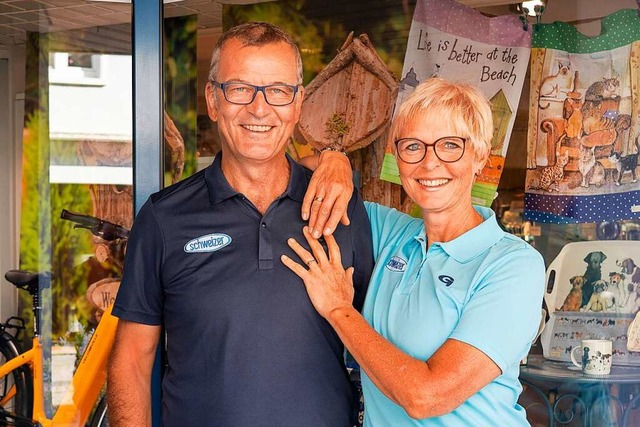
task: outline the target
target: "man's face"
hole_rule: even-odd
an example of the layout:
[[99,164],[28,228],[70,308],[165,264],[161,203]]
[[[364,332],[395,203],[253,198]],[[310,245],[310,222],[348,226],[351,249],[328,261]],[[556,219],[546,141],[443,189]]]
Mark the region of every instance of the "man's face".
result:
[[[252,103],[247,105],[236,105],[226,101],[222,90],[209,84],[206,90],[206,98],[209,117],[217,123],[226,160],[232,157],[237,161],[268,161],[280,155],[285,148],[299,119],[303,96],[303,88],[298,91],[292,104],[284,106],[272,106],[267,103],[262,92],[257,93]],[[260,46],[245,46],[236,39],[230,39],[224,45],[220,53],[220,62],[216,80],[220,83],[240,82],[259,86],[279,84],[297,85],[297,63],[294,49],[285,43],[278,42]]]

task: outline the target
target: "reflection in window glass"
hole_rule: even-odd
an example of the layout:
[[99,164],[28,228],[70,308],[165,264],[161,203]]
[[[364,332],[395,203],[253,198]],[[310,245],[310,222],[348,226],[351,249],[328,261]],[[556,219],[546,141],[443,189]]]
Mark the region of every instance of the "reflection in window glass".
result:
[[[132,175],[132,61],[128,24],[46,33],[29,33],[26,56],[27,61],[23,151],[23,179],[20,256],[21,268],[36,271],[51,271],[54,278],[51,289],[44,291],[43,300],[45,312],[43,330],[46,367],[45,378],[47,408],[49,413],[61,402],[76,365],[103,311],[115,296],[121,272],[125,243],[121,240],[106,240],[60,217],[63,210],[94,217],[130,228],[133,218]],[[30,302],[24,299],[20,315],[30,319]]]

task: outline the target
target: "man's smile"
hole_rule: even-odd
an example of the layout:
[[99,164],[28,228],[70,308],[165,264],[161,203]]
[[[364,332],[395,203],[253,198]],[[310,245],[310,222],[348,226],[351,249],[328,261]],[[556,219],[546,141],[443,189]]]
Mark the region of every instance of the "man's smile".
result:
[[273,126],[263,125],[241,125],[243,128],[248,130],[252,132],[267,132],[273,128]]

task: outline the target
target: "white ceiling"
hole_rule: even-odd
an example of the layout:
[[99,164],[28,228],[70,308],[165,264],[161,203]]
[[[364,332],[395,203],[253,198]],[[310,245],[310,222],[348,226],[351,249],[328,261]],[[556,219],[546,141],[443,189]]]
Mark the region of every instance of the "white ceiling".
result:
[[[26,31],[45,33],[84,28],[92,29],[83,37],[92,39],[93,45],[112,51],[121,50],[124,41],[130,40],[131,4],[83,0],[0,0],[0,50],[11,45],[25,43]],[[597,35],[599,31],[599,18],[622,8],[636,8],[636,0],[550,0],[542,22],[552,22],[556,20],[577,24],[586,35]],[[225,0],[221,2],[213,0],[186,0],[165,5],[164,14],[168,17],[197,14],[199,28],[220,31],[222,24],[221,20],[222,4],[243,4],[260,2],[265,0]],[[460,0],[460,2],[477,8],[483,12],[496,15],[508,13],[513,13],[513,0]]]
[[[87,28],[93,29],[86,37],[95,38],[93,46],[119,50],[123,40],[130,40],[130,26],[132,9],[130,3],[119,3],[103,1],[75,0],[0,0],[0,49],[9,45],[25,43],[26,31],[44,33]],[[222,3],[214,0],[188,0],[165,5],[164,11],[165,17],[170,17],[197,14],[199,26],[203,28],[221,28]],[[225,0],[225,4],[245,4],[248,0]]]

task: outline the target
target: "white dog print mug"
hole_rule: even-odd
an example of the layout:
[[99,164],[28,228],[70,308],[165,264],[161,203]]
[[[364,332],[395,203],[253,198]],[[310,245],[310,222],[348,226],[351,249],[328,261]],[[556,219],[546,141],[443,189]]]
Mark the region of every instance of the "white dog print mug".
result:
[[[589,375],[606,375],[610,373],[612,361],[612,341],[604,339],[594,339],[590,340],[582,340],[580,345],[573,348],[571,352],[571,359],[573,364],[578,367],[582,368],[583,373]],[[576,350],[582,349],[582,356],[579,362],[576,359]]]

